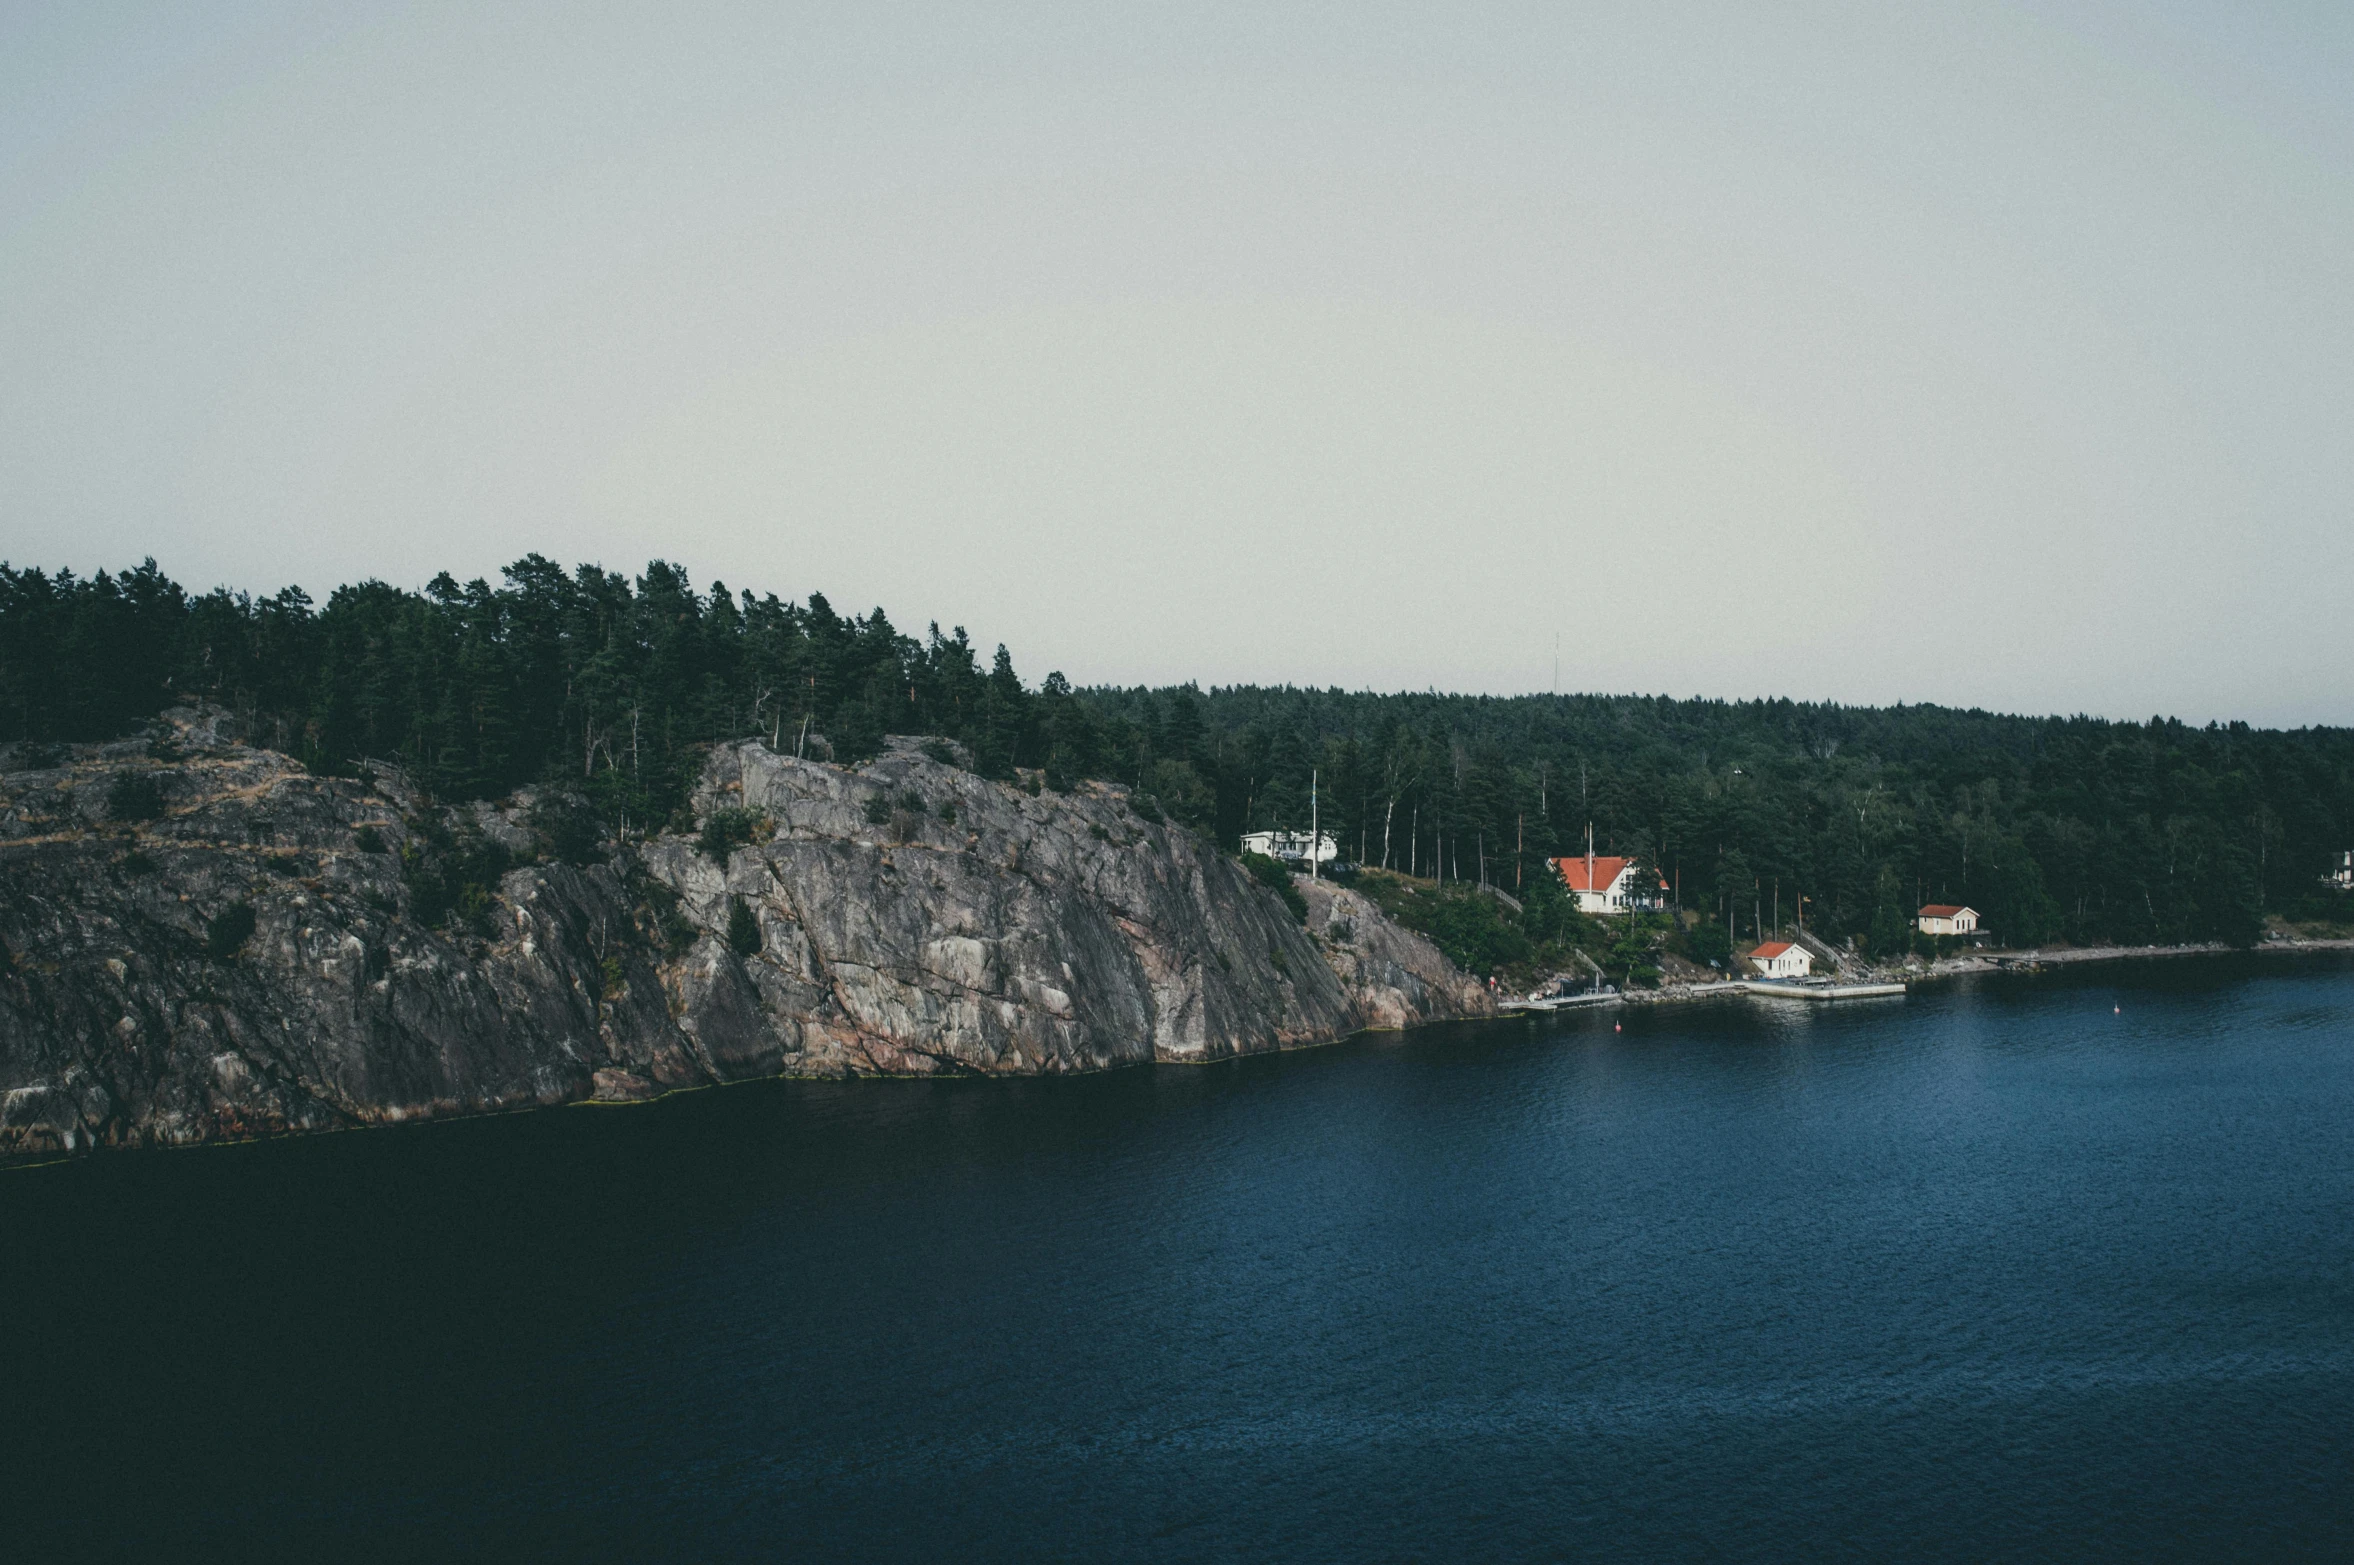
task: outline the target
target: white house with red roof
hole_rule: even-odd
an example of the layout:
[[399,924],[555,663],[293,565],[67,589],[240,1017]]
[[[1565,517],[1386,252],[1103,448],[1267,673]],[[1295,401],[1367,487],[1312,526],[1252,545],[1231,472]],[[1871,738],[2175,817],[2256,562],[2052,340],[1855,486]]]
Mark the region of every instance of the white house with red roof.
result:
[[1917,927],[1921,933],[1936,936],[1952,936],[1974,934],[1978,928],[1979,916],[1976,911],[1965,906],[1933,904],[1924,906],[1917,913]]
[[1770,978],[1805,978],[1812,974],[1813,957],[1806,949],[1792,942],[1770,941],[1759,945],[1749,953],[1748,959],[1761,975]]
[[1661,894],[1667,890],[1666,881],[1653,876],[1657,886],[1647,886],[1635,860],[1624,857],[1595,855],[1590,846],[1585,856],[1555,859],[1554,865],[1583,913],[1611,917],[1625,912],[1655,910],[1662,905]]

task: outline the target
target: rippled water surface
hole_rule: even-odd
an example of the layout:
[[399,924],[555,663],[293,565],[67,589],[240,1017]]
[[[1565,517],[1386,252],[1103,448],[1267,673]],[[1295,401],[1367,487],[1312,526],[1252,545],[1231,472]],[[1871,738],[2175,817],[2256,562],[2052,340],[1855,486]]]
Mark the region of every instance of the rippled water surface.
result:
[[2347,1557],[2354,1530],[2354,968],[2247,961],[1993,982],[1819,1012],[1757,1001],[1445,1028],[1238,1064],[1042,1082],[767,1083],[664,1101],[241,1147],[96,1159],[0,1174],[9,1536],[44,1547],[121,1554],[1012,1559]]

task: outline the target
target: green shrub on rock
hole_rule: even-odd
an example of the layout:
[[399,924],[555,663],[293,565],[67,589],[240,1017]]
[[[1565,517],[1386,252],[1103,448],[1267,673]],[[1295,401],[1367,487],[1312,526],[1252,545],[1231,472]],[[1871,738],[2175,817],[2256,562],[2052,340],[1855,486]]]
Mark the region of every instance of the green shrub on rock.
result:
[[758,918],[740,896],[730,896],[727,938],[730,948],[740,957],[749,957],[756,954],[762,949],[763,939]]
[[602,857],[602,836],[596,816],[583,800],[550,792],[541,796],[532,807],[529,824],[549,856],[576,867],[588,867]]
[[1304,925],[1307,920],[1307,904],[1295,885],[1290,871],[1277,860],[1257,853],[1246,852],[1238,856],[1246,869],[1261,883],[1277,893],[1298,923]]
[[1687,930],[1684,937],[1685,952],[1693,961],[1721,968],[1731,968],[1732,943],[1728,932],[1723,924],[1712,919],[1707,919]]
[[466,825],[454,832],[429,813],[410,820],[411,837],[401,850],[402,877],[410,892],[409,913],[420,924],[442,926],[455,931],[469,930],[487,937],[494,929],[489,908],[501,878],[512,863],[504,846]]
[[769,827],[766,817],[746,808],[722,808],[712,811],[705,821],[698,838],[698,847],[706,856],[723,865],[734,849],[753,841]]

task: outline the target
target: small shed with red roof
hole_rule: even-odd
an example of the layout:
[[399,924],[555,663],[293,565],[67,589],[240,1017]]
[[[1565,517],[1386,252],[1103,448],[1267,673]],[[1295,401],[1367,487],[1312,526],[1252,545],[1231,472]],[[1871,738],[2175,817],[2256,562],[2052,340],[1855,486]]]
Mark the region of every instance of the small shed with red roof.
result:
[[1811,975],[1813,964],[1812,954],[1794,942],[1770,941],[1759,945],[1749,953],[1748,959],[1761,975],[1770,978],[1803,978]]

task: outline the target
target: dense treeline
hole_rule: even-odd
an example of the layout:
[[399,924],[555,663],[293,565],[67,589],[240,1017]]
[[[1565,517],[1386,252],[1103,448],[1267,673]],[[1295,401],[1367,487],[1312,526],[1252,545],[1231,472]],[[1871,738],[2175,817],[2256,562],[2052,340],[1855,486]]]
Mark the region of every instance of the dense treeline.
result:
[[338,589],[321,609],[297,588],[263,599],[222,589],[191,597],[154,567],[81,578],[0,566],[0,739],[67,740],[123,733],[176,699],[207,699],[237,712],[257,739],[327,771],[370,758],[398,761],[421,786],[449,799],[497,795],[527,782],[569,781],[615,823],[665,821],[685,798],[707,743],[753,735],[854,760],[873,753],[886,732],[942,734],[967,744],[980,770],[999,777],[1043,759],[1057,733],[1078,726],[1067,684],[1051,676],[1042,692],[1026,691],[1003,647],[985,668],[963,631],[917,640],[898,631],[881,611],[846,618],[815,594],[804,606],[714,586],[699,594],[679,568],[657,561],[635,580],[585,564],[570,573],[536,554],[505,569],[501,586],[436,577],[420,594],[371,581]]
[[1600,852],[1640,857],[1670,881],[1672,901],[1741,936],[1804,915],[1823,934],[1897,946],[1919,901],[1969,902],[2005,942],[2250,938],[2266,913],[2344,917],[2320,877],[2354,839],[2354,732],[1998,716],[1974,711],[1580,696],[1496,698],[1251,688],[1074,691],[1058,673],[1026,687],[1002,646],[985,665],[963,631],[903,635],[879,609],[862,616],[692,582],[660,561],[636,577],[529,556],[492,584],[439,577],[418,593],[371,581],[338,589],[321,608],[301,592],[188,594],[154,567],[88,577],[0,567],[0,740],[71,740],[125,733],[174,700],[207,699],[239,712],[258,739],[331,771],[368,757],[397,760],[424,786],[449,799],[496,794],[531,781],[568,781],[613,824],[673,821],[709,742],[752,736],[859,760],[893,731],[954,737],[991,776],[1039,766],[1054,787],[1088,775],[1129,783],[1169,814],[1230,844],[1246,829],[1307,826],[1313,779],[1321,820],[1350,858],[1423,876],[1529,890],[1546,857],[1582,850],[1589,821]]
[[1798,917],[1834,940],[1854,933],[1882,952],[1905,945],[1910,914],[1925,900],[1969,903],[2004,943],[2252,939],[2266,914],[2345,919],[2348,903],[2321,879],[2354,838],[2354,731],[2015,717],[1923,706],[1888,708],[1595,696],[1498,698],[1253,688],[1090,692],[1105,731],[1125,734],[1146,760],[1133,774],[1181,814],[1228,831],[1267,825],[1306,827],[1313,775],[1322,822],[1347,857],[1417,873],[1521,887],[1548,856],[1582,852],[1589,821],[1599,852],[1641,858],[1670,882],[1672,902],[1744,937]]

